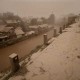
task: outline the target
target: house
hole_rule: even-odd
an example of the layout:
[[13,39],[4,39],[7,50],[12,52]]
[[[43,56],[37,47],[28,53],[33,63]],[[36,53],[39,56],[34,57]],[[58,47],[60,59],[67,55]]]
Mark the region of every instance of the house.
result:
[[31,31],[35,31],[35,34],[38,34],[39,32],[39,28],[41,27],[37,26],[29,26],[29,28]]
[[6,20],[6,23],[9,24],[16,24],[18,22],[15,20]]
[[14,28],[12,27],[4,27],[2,31],[0,32],[5,33],[12,33],[12,32]]
[[5,27],[5,25],[0,25],[0,33],[3,37],[3,35],[8,36],[9,39],[14,38],[15,34],[14,33],[14,28],[12,27]]
[[27,33],[28,36],[33,36],[35,33],[35,31],[30,31],[28,32]]
[[15,28],[20,24],[20,23],[19,19],[18,21],[14,20],[6,20],[6,27],[11,27],[11,26]]
[[48,25],[46,24],[41,24],[43,25],[38,25],[43,29],[49,28],[48,27]]
[[46,24],[39,25],[40,29],[39,27],[39,32],[43,32],[48,30],[48,25],[47,24]]
[[22,27],[17,27],[14,32],[15,32],[17,38],[22,38],[20,37],[24,36],[24,34],[25,34],[21,28]]
[[25,33],[25,37],[31,37],[35,35],[35,31],[30,31]]
[[6,35],[1,35],[0,33],[0,43],[5,41],[8,40],[8,36]]
[[48,25],[46,24],[42,24],[42,25],[30,26],[29,25],[30,30],[36,31],[35,32],[35,34],[37,34],[41,33],[45,31],[47,31],[48,27]]
[[4,27],[0,32],[1,33],[4,35],[8,36],[9,39],[14,38],[15,34],[14,32],[14,28],[12,27]]

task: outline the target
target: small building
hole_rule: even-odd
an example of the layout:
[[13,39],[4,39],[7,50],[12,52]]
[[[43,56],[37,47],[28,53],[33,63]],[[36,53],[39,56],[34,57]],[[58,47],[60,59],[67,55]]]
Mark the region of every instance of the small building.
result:
[[48,30],[48,25],[47,24],[46,24],[39,25],[40,29],[39,27],[39,32],[43,32]]
[[25,34],[21,28],[22,27],[18,27],[15,29],[15,33],[17,38],[22,38],[20,37],[24,36],[24,34]]
[[0,32],[5,33],[12,33],[12,32],[14,28],[12,27],[4,27],[2,31]]
[[8,40],[8,36],[4,35],[0,35],[0,43],[5,41]]
[[29,26],[29,28],[31,31],[35,31],[35,34],[38,34],[39,32],[39,28],[41,27],[37,26]]
[[14,28],[12,27],[6,27],[3,25],[4,26],[0,26],[0,33],[3,37],[3,35],[8,36],[9,39],[13,38],[15,34],[14,33]]
[[28,32],[27,33],[28,36],[33,36],[35,33],[35,31],[30,31]]
[[16,24],[19,23],[15,20],[6,20],[6,23],[9,24]]
[[48,25],[46,24],[41,24],[43,25],[38,25],[43,29],[47,29],[48,27]]
[[35,32],[35,34],[38,34],[48,30],[48,25],[46,24],[42,24],[42,25],[30,26],[29,25],[30,30],[36,31]]
[[18,21],[14,20],[6,20],[6,27],[11,27],[12,25],[15,29],[20,23],[19,19]]
[[25,33],[25,37],[29,37],[35,35],[35,31],[30,31]]

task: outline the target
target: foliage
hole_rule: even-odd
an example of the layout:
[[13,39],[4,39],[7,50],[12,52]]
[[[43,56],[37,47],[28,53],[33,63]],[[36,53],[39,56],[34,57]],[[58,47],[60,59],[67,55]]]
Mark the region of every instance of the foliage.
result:
[[52,26],[55,22],[55,15],[53,14],[51,14],[48,19],[48,24],[52,24]]
[[37,19],[38,18],[33,18],[30,23],[30,25],[37,25],[38,24]]

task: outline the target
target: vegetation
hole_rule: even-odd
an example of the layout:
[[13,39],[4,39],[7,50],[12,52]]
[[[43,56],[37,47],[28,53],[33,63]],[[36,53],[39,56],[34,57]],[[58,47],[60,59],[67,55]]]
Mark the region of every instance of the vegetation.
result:
[[47,21],[49,22],[47,23],[53,25],[55,22],[55,15],[53,14],[51,14],[48,19]]
[[30,25],[37,25],[38,24],[37,19],[38,18],[33,18],[30,23]]

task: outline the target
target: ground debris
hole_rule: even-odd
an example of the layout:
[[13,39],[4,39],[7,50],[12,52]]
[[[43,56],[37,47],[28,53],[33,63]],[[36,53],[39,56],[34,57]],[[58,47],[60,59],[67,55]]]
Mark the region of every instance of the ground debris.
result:
[[80,55],[79,55],[76,57],[80,59]]
[[33,73],[32,77],[34,77],[38,75],[38,74]]
[[40,71],[43,75],[46,71],[41,67],[38,67],[40,68]]
[[0,77],[1,79],[4,75],[5,74],[0,73]]

